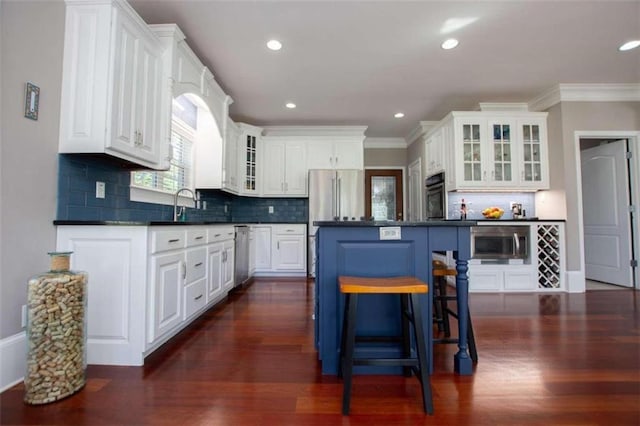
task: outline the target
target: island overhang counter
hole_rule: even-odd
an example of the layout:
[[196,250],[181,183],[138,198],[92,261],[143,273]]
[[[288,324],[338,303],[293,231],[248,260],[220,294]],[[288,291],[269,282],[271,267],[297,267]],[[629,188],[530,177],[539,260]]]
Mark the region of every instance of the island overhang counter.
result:
[[[462,375],[471,375],[473,371],[467,344],[467,324],[468,290],[467,267],[470,256],[470,229],[477,223],[471,220],[459,221],[444,220],[421,222],[324,221],[314,222],[317,227],[316,237],[315,334],[315,343],[323,374],[337,374],[344,298],[339,292],[338,277],[342,275],[372,277],[414,276],[429,284],[430,291],[421,297],[425,337],[428,346],[430,370],[433,369],[432,355],[433,351],[432,303],[432,253],[438,251],[452,251],[456,260],[456,290],[458,301],[458,333],[459,339],[458,350],[454,357],[454,371]],[[400,321],[399,302],[391,295],[368,295],[358,310],[358,335],[371,336],[392,336],[400,333]],[[373,345],[363,350],[369,355],[393,357],[397,355],[397,347]],[[362,366],[354,370],[364,372],[368,367]]]

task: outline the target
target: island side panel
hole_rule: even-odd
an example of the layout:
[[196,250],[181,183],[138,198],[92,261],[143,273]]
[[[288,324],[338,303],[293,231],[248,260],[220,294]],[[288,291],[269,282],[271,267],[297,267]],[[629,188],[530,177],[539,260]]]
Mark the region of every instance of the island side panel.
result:
[[[342,227],[320,227],[318,234],[318,274],[316,278],[318,302],[318,314],[315,319],[319,322],[317,339],[323,374],[336,374],[338,361],[340,330],[344,300],[339,291],[337,280],[339,275],[373,276],[397,276],[406,275],[415,276],[427,282],[430,268],[427,246],[427,232],[425,228],[415,227],[402,227],[402,240],[379,240],[379,227],[359,227],[350,228]],[[392,335],[399,333],[399,301],[397,297],[385,295],[367,295],[359,305],[358,320],[358,333],[366,335]],[[430,318],[430,294],[420,296],[425,318]],[[396,349],[387,349],[389,357],[398,354]],[[380,349],[374,351],[376,356],[380,356]],[[365,351],[364,356],[370,355]]]

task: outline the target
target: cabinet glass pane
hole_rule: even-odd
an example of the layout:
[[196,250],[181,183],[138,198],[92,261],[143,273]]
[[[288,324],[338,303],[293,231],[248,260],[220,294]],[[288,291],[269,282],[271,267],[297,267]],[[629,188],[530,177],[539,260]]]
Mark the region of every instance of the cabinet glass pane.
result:
[[465,163],[464,166],[464,180],[467,181],[471,181],[472,179],[472,165],[469,163]]
[[471,126],[469,125],[463,125],[463,140],[465,141],[469,141],[471,138]]
[[495,161],[502,161],[503,152],[502,145],[500,144],[496,144],[494,149],[495,155]]
[[476,181],[480,181],[481,179],[481,168],[480,164],[474,164],[473,169],[473,180]]
[[526,125],[523,125],[523,137],[524,141],[528,141],[531,139],[530,126]]
[[533,161],[537,161],[536,162],[540,161],[540,155],[539,150],[540,152],[539,146],[535,145],[532,148],[532,155]]
[[532,138],[530,138],[534,141],[539,142],[540,138],[539,137],[539,126],[535,125],[533,125],[532,127],[531,125],[532,131]]
[[524,161],[528,161],[527,162],[531,161],[532,156],[531,153],[531,147],[529,144],[525,144],[523,147],[524,153]]
[[511,162],[511,146],[509,145],[505,145],[503,149],[503,160],[506,162]]
[[500,125],[494,124],[493,127],[493,139],[496,140],[500,140],[501,138],[501,130]]
[[471,161],[472,159],[472,149],[471,144],[469,144],[465,143],[464,145],[463,143],[463,157],[464,161]]
[[532,168],[531,164],[525,164],[524,167],[524,180],[527,181],[531,181],[532,179]]
[[498,181],[502,181],[503,179],[502,170],[503,166],[500,164],[495,164],[494,171],[494,180]]
[[539,164],[534,164],[534,172],[533,179],[536,181],[541,181],[541,175],[542,177],[541,170],[541,165]]
[[480,139],[480,126],[478,125],[472,125],[472,131],[473,139],[477,141],[481,140]]
[[481,148],[479,144],[473,144],[473,161],[480,161],[481,159]]
[[511,165],[512,164],[505,164],[504,171],[504,180],[506,181],[510,181],[512,180]]

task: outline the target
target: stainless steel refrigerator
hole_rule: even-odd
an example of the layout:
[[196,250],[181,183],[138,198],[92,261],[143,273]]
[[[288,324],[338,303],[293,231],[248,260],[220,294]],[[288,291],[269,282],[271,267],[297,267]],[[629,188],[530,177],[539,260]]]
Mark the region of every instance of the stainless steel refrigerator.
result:
[[313,226],[313,221],[352,220],[360,220],[364,213],[364,170],[326,170],[318,169],[309,171],[308,187],[309,205],[309,212],[308,271],[311,276],[315,276],[315,235],[317,227]]

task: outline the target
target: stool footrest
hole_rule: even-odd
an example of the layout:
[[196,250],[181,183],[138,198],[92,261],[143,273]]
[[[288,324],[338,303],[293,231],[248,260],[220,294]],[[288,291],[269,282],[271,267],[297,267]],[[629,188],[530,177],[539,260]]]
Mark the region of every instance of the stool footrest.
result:
[[419,366],[417,359],[413,358],[353,358],[353,365],[378,366],[400,366],[402,367]]

